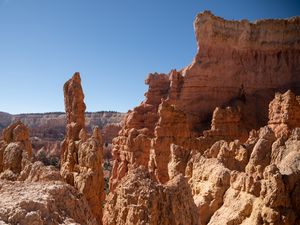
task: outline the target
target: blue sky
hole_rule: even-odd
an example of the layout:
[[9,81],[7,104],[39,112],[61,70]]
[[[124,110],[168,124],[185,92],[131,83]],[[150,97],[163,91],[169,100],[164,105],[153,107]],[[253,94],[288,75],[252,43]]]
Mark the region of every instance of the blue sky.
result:
[[193,21],[197,13],[209,9],[216,15],[229,19],[244,19],[255,20],[261,18],[280,18],[300,15],[300,0],[235,0],[136,0],[0,0],[0,110],[10,113],[64,111],[62,87],[65,81],[71,77],[74,72],[79,71],[81,75],[88,111],[113,110],[125,112],[137,105],[144,99],[144,93],[147,89],[144,80],[150,72],[168,72],[173,68],[180,69],[191,63],[196,51],[196,44],[194,36]]

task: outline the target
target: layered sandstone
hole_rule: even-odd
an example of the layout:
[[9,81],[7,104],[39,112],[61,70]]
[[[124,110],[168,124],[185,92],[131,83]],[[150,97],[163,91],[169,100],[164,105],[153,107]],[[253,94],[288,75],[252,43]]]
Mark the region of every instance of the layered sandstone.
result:
[[246,141],[248,137],[248,133],[244,125],[241,120],[242,115],[241,114],[241,109],[238,107],[231,107],[221,108],[217,107],[213,112],[212,122],[211,125],[211,129],[203,132],[205,137],[208,138],[212,138],[218,140],[231,140],[238,139],[242,141]]
[[[32,145],[32,155],[34,160],[42,161],[46,165],[53,165],[59,168],[60,158],[60,150],[61,152],[60,143],[64,139],[66,128],[66,114],[58,112],[43,113],[21,114],[13,115],[6,113],[0,112],[0,132],[2,133],[3,129],[16,121],[20,121],[27,126],[30,131],[29,134]],[[85,124],[88,132],[92,132],[93,126],[97,126],[102,130],[103,141],[105,145],[109,145],[112,143],[112,139],[117,136],[121,128],[121,122],[125,114],[111,111],[103,111],[99,112],[85,112]],[[111,156],[111,150],[107,153]]]
[[98,128],[99,127],[95,127],[91,136],[87,134],[85,126],[85,118],[84,114],[85,110],[84,97],[83,91],[81,85],[81,81],[79,73],[75,73],[71,79],[65,83],[64,88],[65,105],[67,120],[66,137],[62,143],[61,162],[61,175],[66,181],[68,183],[74,186],[86,198],[90,208],[98,223],[102,225],[102,204],[104,196],[104,183],[102,166],[103,148],[103,144],[102,137]]
[[300,25],[300,18],[296,17],[288,19],[270,20],[260,20],[253,23],[246,20],[238,21],[228,21],[214,15],[208,11],[206,11],[197,15],[194,23],[196,39],[198,46],[198,52],[192,64],[184,69],[182,73],[184,80],[180,93],[178,104],[187,112],[199,114],[203,118],[212,111],[215,107],[234,102],[238,100],[247,103],[245,107],[250,109],[245,116],[252,124],[247,124],[253,127],[261,126],[267,122],[267,105],[273,97],[275,91],[290,88],[297,94],[299,94],[300,80],[299,70],[300,54],[300,33],[299,29]]
[[[114,166],[111,181],[111,187],[112,191],[129,170],[139,165],[147,166],[151,174],[156,180],[165,183],[169,180],[168,167],[168,160],[171,156],[170,146],[174,144],[187,151],[186,155],[197,151],[202,153],[218,140],[233,141],[238,138],[241,143],[247,140],[249,131],[263,126],[267,123],[268,105],[276,91],[291,89],[296,94],[300,94],[300,44],[300,17],[277,20],[262,20],[252,23],[246,20],[240,21],[227,21],[206,11],[197,15],[194,25],[198,47],[198,51],[192,64],[179,71],[173,70],[168,74],[150,74],[146,81],[149,86],[145,101],[139,106],[129,112],[118,138],[114,140],[113,148]],[[207,129],[212,118],[211,130]]]
[[190,125],[184,112],[178,109],[177,109],[175,105],[171,105],[166,101],[163,100],[159,107],[158,111],[159,119],[156,125],[154,133],[154,137],[152,140],[150,153],[149,170],[153,173],[155,177],[159,182],[164,183],[169,180],[168,167],[168,162],[172,151],[175,157],[177,152],[174,145],[179,146],[181,152],[189,157],[190,150],[197,145],[197,141],[193,134],[191,130]]

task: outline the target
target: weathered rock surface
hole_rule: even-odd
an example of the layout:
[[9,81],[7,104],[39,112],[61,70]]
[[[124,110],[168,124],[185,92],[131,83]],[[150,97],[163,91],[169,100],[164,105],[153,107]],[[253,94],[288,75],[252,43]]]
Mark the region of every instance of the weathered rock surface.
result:
[[203,132],[204,136],[207,138],[212,138],[216,140],[229,140],[227,141],[238,139],[242,141],[246,141],[248,137],[248,133],[246,129],[241,120],[242,115],[241,114],[241,109],[238,107],[226,107],[225,109],[217,107],[214,111],[213,114],[211,126],[211,129]]
[[91,211],[86,200],[71,186],[59,181],[43,182],[14,182],[4,181],[0,179],[0,224],[41,225],[75,224],[90,225],[97,225],[96,220]]
[[198,225],[198,216],[196,207],[193,201],[191,191],[185,179],[182,175],[178,175],[164,185],[160,185],[151,179],[149,174],[145,168],[137,168],[132,170],[123,178],[121,183],[117,187],[114,193],[110,193],[107,199],[107,203],[105,207],[105,211],[103,223],[106,225],[120,224],[155,225],[168,225],[170,224],[179,225],[191,224]]
[[296,17],[288,19],[271,20],[261,20],[251,23],[247,20],[237,21],[228,21],[215,16],[211,12],[206,11],[197,15],[194,23],[196,38],[198,45],[198,52],[192,64],[184,69],[182,73],[184,80],[180,93],[178,104],[182,107],[185,112],[200,114],[200,119],[211,112],[215,107],[230,103],[239,100],[245,103],[247,107],[251,109],[244,115],[248,121],[251,121],[252,128],[257,128],[267,123],[267,105],[273,98],[275,90],[282,91],[290,88],[297,94],[299,94],[300,80],[299,70],[300,50],[300,33],[299,29],[300,23],[300,17]]
[[0,224],[78,224],[97,224],[96,219],[93,215],[86,200],[76,189],[65,183],[64,183],[59,171],[54,166],[46,166],[40,162],[32,162],[32,153],[31,144],[29,138],[28,128],[21,122],[16,122],[3,130],[3,139],[0,150]]
[[[179,71],[173,70],[168,74],[150,74],[146,81],[149,86],[145,101],[139,106],[128,112],[124,125],[119,135],[115,140],[113,146],[114,166],[111,181],[112,192],[120,180],[131,169],[139,165],[147,167],[155,179],[163,183],[169,181],[168,166],[168,160],[171,156],[170,145],[174,144],[180,146],[188,152],[199,152],[203,153],[219,140],[233,141],[238,138],[241,144],[247,140],[249,131],[266,125],[268,120],[268,105],[274,96],[275,92],[290,89],[296,94],[300,94],[300,17],[276,20],[262,20],[251,23],[247,20],[237,21],[227,21],[206,11],[197,15],[194,25],[198,47],[198,51],[192,64]],[[270,127],[274,127],[279,121],[277,117],[270,120]],[[211,129],[207,130],[212,117]],[[294,117],[296,122],[299,119],[295,113]]]
[[81,85],[81,81],[79,73],[75,73],[71,79],[65,83],[64,88],[65,106],[67,118],[67,126],[66,137],[62,143],[61,162],[61,174],[67,183],[74,186],[79,192],[83,194],[86,199],[93,214],[96,218],[98,223],[102,225],[102,205],[104,198],[104,182],[102,166],[103,148],[103,144],[102,137],[98,128],[99,127],[95,127],[91,136],[87,134],[85,126],[85,119],[84,112],[86,107],[84,103],[84,96]]
[[275,95],[275,99],[270,103],[269,110],[269,120],[268,124],[272,129],[275,132],[276,136],[280,136],[285,134],[290,131],[287,129],[292,129],[298,127],[300,127],[300,98],[290,91],[285,92],[287,93],[282,94],[278,93]]
[[[293,111],[285,111],[280,114],[285,119],[285,125],[289,132],[276,138],[274,131],[268,125],[256,131],[251,131],[248,140],[243,141],[244,136],[240,136],[242,140],[228,141],[223,140],[215,142],[211,147],[197,152],[197,145],[189,135],[183,136],[186,123],[184,117],[175,116],[180,119],[174,122],[174,117],[170,116],[164,117],[162,113],[155,129],[155,138],[160,130],[165,136],[166,145],[170,150],[170,156],[167,170],[170,180],[161,185],[158,178],[151,175],[146,168],[140,169],[132,168],[126,173],[114,190],[108,197],[104,215],[104,224],[208,224],[212,225],[221,224],[241,224],[245,225],[260,224],[282,224],[291,225],[300,223],[299,199],[300,187],[300,128],[296,128],[294,116],[287,116],[287,114],[295,115],[293,101],[289,101],[285,107]],[[181,193],[186,192],[185,196],[192,196],[197,216],[187,212],[185,208],[180,208],[181,215],[185,216],[184,220],[173,215],[173,211],[179,206],[166,206],[169,202],[167,197],[160,195],[160,188],[167,188],[170,183],[175,183],[184,173],[188,181],[189,187],[182,185],[176,199],[181,202],[191,202],[188,199],[181,201]],[[189,144],[182,142],[180,146],[173,143],[167,138],[178,141],[176,133],[180,133],[183,140],[193,144],[191,150],[183,148]],[[175,109],[164,101],[159,107],[172,107],[167,111],[168,115]],[[169,208],[168,214],[164,215],[165,207]],[[176,218],[170,221],[168,215]],[[270,103],[270,113],[274,106]],[[212,130],[214,130],[218,125],[212,125]],[[230,129],[226,137],[231,137]],[[205,141],[207,137],[203,136],[201,140]],[[270,121],[274,118],[271,112]]]
[[[263,20],[251,23],[246,20],[238,21],[226,21],[206,11],[197,16],[194,24],[198,47],[198,51],[192,64],[179,71],[173,70],[168,74],[150,74],[146,80],[149,88],[142,103],[127,114],[118,137],[113,140],[114,165],[110,182],[110,192],[106,200],[103,221],[102,212],[104,185],[102,166],[102,150],[103,142],[99,129],[95,128],[90,136],[86,127],[84,97],[78,72],[64,86],[67,126],[65,139],[62,143],[61,166],[62,179],[53,167],[45,167],[40,163],[30,163],[31,151],[28,132],[22,124],[13,125],[3,133],[3,140],[0,145],[0,178],[14,181],[0,181],[0,201],[4,199],[4,206],[0,205],[0,218],[7,223],[40,224],[42,220],[57,223],[103,224],[107,225],[138,224],[235,225],[289,225],[300,224],[300,107],[299,103],[300,85],[300,17],[276,20]],[[283,94],[276,94],[275,99],[269,104],[277,91],[288,91]],[[60,181],[54,181],[64,179],[69,185]],[[49,214],[50,209],[57,213]]]
[[[220,224],[298,224],[300,220],[299,215],[299,198],[294,199],[295,193],[299,192],[300,185],[299,166],[299,151],[300,147],[299,143],[299,128],[295,128],[293,116],[288,117],[287,113],[295,114],[284,110],[281,116],[286,118],[285,125],[290,132],[277,138],[273,130],[266,126],[257,131],[252,131],[248,140],[242,144],[238,141],[231,142],[221,141],[217,142],[202,155],[198,153],[191,158],[186,169],[186,176],[189,177],[189,182],[193,192],[194,199],[199,211],[200,219],[201,223],[213,225]],[[291,100],[286,107],[293,110],[293,103]],[[270,113],[270,123],[274,118],[272,113]],[[273,104],[270,104],[270,112],[272,112]],[[279,93],[274,100],[278,99]]]
[[150,157],[151,139],[154,135],[155,125],[159,118],[157,112],[162,99],[167,97],[169,86],[169,79],[167,75],[163,74],[150,74],[146,80],[145,83],[149,85],[149,89],[145,96],[146,98],[141,105],[128,112],[128,113],[124,120],[124,125],[120,132],[118,137],[113,140],[113,149],[112,153],[114,158],[114,165],[110,182],[110,190],[113,191],[121,179],[130,169],[135,168],[136,165],[142,165],[147,167],[149,162]]
[[0,178],[5,179],[12,180],[16,180],[20,174],[22,170],[24,170],[26,166],[31,163],[32,152],[32,148],[29,139],[29,135],[28,128],[24,124],[20,122],[15,122],[17,123],[12,124],[8,127],[4,129],[2,136],[3,136],[3,141],[0,142]]

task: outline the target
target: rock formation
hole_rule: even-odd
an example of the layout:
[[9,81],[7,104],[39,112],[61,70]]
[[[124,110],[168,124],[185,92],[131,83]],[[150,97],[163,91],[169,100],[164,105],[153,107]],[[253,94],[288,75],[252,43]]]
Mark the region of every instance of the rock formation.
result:
[[291,129],[298,127],[300,127],[300,98],[290,91],[285,92],[287,93],[282,94],[278,93],[275,95],[275,99],[270,103],[269,110],[269,125],[275,133],[277,135],[275,136],[279,136],[287,132],[288,132],[288,128]]
[[103,222],[106,225],[110,225],[117,224],[122,225],[133,224],[140,225],[144,224],[155,225],[166,225],[173,224],[175,225],[198,224],[198,218],[197,209],[193,201],[191,191],[185,179],[182,175],[178,175],[164,185],[161,185],[152,180],[149,173],[143,168],[135,168],[128,173],[122,180],[121,184],[118,185],[114,193],[110,193],[107,199],[107,203],[105,207],[105,212]]
[[[64,139],[65,134],[66,120],[66,114],[61,112],[37,113],[12,115],[7,113],[0,112],[0,133],[6,127],[12,123],[16,121],[20,121],[30,129],[30,137],[34,138],[35,137],[39,138],[46,142],[56,141],[60,141]],[[117,128],[113,129],[108,129],[108,133],[105,132],[105,127],[111,125],[114,127],[120,127],[121,122],[125,115],[124,113],[107,111],[102,111],[100,112],[85,112],[85,119],[86,117],[85,124],[88,131],[91,131],[94,126],[98,126],[103,132],[103,137],[106,142],[111,143],[112,137],[116,137],[118,133]]]
[[20,122],[15,122],[17,123],[12,124],[4,130],[2,135],[4,140],[0,142],[0,178],[5,179],[12,180],[16,180],[20,174],[31,162],[32,150],[31,144],[29,140],[29,133],[27,128],[24,124]]
[[243,124],[241,121],[241,116],[242,116],[240,111],[241,109],[237,107],[226,107],[225,109],[217,107],[214,111],[212,119],[211,128],[210,130],[204,131],[204,136],[207,138],[212,138],[218,140],[231,140],[238,139],[242,141],[246,141],[248,137],[248,133]]
[[[171,156],[170,145],[174,144],[180,146],[188,152],[198,151],[203,152],[218,140],[232,141],[238,138],[241,143],[247,140],[249,131],[265,125],[268,120],[268,105],[276,91],[292,89],[296,94],[300,94],[300,44],[300,17],[287,19],[273,20],[262,20],[251,23],[247,20],[237,21],[227,21],[206,11],[197,15],[194,25],[198,47],[198,51],[192,64],[179,71],[173,70],[168,74],[150,74],[146,80],[149,88],[141,105],[128,112],[124,125],[119,135],[113,142],[114,166],[111,181],[111,187],[112,191],[129,170],[141,165],[148,167],[150,172],[155,179],[163,183],[168,182],[168,160]],[[207,130],[212,117],[211,129]],[[278,35],[284,33],[288,35]]]
[[102,206],[104,195],[104,183],[102,166],[103,146],[102,137],[98,128],[99,127],[95,127],[91,136],[87,134],[85,126],[85,118],[84,113],[86,107],[84,103],[84,96],[81,85],[81,81],[79,73],[75,73],[71,79],[65,83],[64,88],[65,105],[67,120],[66,137],[62,143],[61,162],[61,175],[66,181],[68,183],[72,185],[81,193],[85,196],[93,214],[96,218],[98,223],[102,225]]
[[190,178],[189,182],[193,192],[194,199],[199,211],[201,224],[298,224],[300,212],[296,202],[299,204],[299,199],[292,197],[299,192],[300,185],[299,166],[299,128],[295,128],[294,117],[287,114],[295,115],[298,112],[294,106],[294,101],[289,101],[285,107],[292,110],[277,111],[273,109],[281,108],[273,105],[283,96],[294,96],[295,100],[297,97],[289,91],[284,94],[276,94],[275,98],[270,105],[269,124],[273,124],[274,118],[279,115],[285,119],[285,128],[291,132],[280,135],[277,139],[273,130],[266,126],[257,131],[252,131],[247,141],[243,145],[238,141],[231,142],[221,141],[217,142],[202,155],[199,153],[193,156],[187,164],[186,172],[186,176]]
[[85,198],[80,194],[71,186],[59,181],[43,182],[11,182],[0,180],[0,224],[6,225],[7,224],[18,224],[23,225],[34,224],[38,225],[69,224],[97,225],[96,220],[91,211]]
[[196,39],[198,44],[198,51],[192,64],[184,69],[182,73],[184,80],[180,93],[178,103],[186,112],[200,114],[202,118],[211,112],[217,106],[222,106],[238,100],[244,102],[251,111],[247,111],[245,118],[252,124],[247,124],[256,128],[267,123],[267,105],[273,97],[275,90],[283,90],[289,88],[299,94],[299,85],[300,77],[299,73],[300,47],[299,41],[300,33],[299,29],[300,23],[300,18],[296,17],[288,19],[268,20],[261,20],[251,23],[247,20],[237,21],[227,21],[214,15],[208,11],[206,11],[197,15],[194,23]]
[[[84,97],[78,72],[64,85],[66,117],[66,135],[61,146],[61,174],[53,167],[46,167],[40,162],[31,163],[32,152],[27,128],[19,121],[4,130],[0,148],[0,223],[41,224],[69,224],[74,223],[116,225],[129,224],[178,225],[238,225],[289,225],[300,224],[300,96],[300,37],[300,17],[276,20],[263,20],[251,23],[246,20],[238,21],[226,21],[206,11],[197,15],[194,26],[199,50],[192,64],[179,71],[173,70],[168,74],[150,74],[146,80],[149,88],[142,103],[127,114],[118,136],[113,141],[114,164],[110,181],[110,192],[107,197],[102,221],[102,207],[104,203],[104,183],[102,167],[103,142],[99,128],[94,128],[90,137],[86,125]],[[115,127],[106,127],[109,132],[116,132]],[[284,94],[274,93],[286,90]]]
[[154,133],[155,125],[159,118],[157,113],[161,100],[167,97],[169,86],[169,78],[164,74],[150,74],[145,82],[149,85],[149,91],[145,94],[146,98],[141,105],[128,112],[128,113],[124,120],[124,125],[120,132],[118,137],[113,140],[113,144],[114,144],[112,153],[114,158],[114,165],[110,182],[110,190],[113,191],[117,185],[119,180],[124,176],[129,169],[135,168],[136,165],[142,165],[147,167],[150,159],[151,138],[154,137]]
[[[58,112],[23,114],[12,115],[7,113],[0,112],[0,133],[2,133],[3,129],[16,121],[20,121],[30,129],[30,140],[32,144],[32,159],[42,161],[46,165],[53,165],[59,168],[60,154],[60,144],[65,135],[66,119],[66,114]],[[92,132],[93,126],[98,126],[102,130],[103,140],[106,145],[110,145],[112,143],[112,139],[117,136],[121,128],[121,122],[125,114],[123,113],[108,111],[103,111],[99,112],[85,112],[85,124],[88,132]],[[109,151],[109,155],[111,155],[111,151]],[[1,136],[0,140],[2,140]]]
[[52,166],[45,166],[40,161],[32,163],[32,152],[28,129],[22,122],[17,122],[12,124],[3,131],[3,140],[0,145],[0,224],[70,224],[74,223],[87,224],[97,224],[96,219],[93,215],[85,198],[74,188],[64,182],[58,170]]
[[[128,112],[118,137],[113,140],[114,165],[110,185],[110,195],[104,216],[106,224],[145,224],[144,220],[140,220],[138,209],[142,207],[139,199],[147,199],[145,204],[154,205],[155,198],[149,196],[140,198],[158,185],[165,187],[182,173],[187,177],[199,217],[198,224],[296,224],[300,223],[299,198],[294,197],[299,191],[299,140],[298,136],[299,118],[299,97],[295,96],[300,93],[300,17],[276,20],[263,20],[251,23],[246,20],[238,21],[226,21],[206,11],[197,16],[194,24],[198,48],[198,52],[192,64],[179,71],[173,70],[168,74],[150,74],[146,80],[149,88],[141,105]],[[284,91],[292,89],[285,94],[277,94],[274,100],[268,105],[277,91]],[[143,181],[134,181],[137,172]],[[146,169],[136,172],[141,165]],[[186,224],[197,224],[190,221]],[[152,215],[152,209],[147,212]],[[135,188],[129,187],[132,183]]]

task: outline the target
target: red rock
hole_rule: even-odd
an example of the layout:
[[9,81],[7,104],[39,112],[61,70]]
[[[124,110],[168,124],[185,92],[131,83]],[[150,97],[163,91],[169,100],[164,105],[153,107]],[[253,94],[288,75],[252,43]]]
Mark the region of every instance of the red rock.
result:
[[102,205],[104,198],[104,182],[102,166],[103,154],[103,141],[99,130],[96,126],[91,137],[86,133],[84,112],[85,112],[84,96],[82,90],[80,77],[79,73],[75,73],[74,75],[64,86],[65,106],[67,118],[67,135],[62,143],[61,162],[61,175],[66,181],[68,183],[74,186],[86,198],[90,208],[98,223],[102,225]]
[[277,93],[274,100],[270,103],[269,108],[269,122],[268,124],[272,129],[275,132],[276,136],[280,136],[285,134],[290,130],[300,126],[300,98],[299,96],[295,96],[295,94],[290,91],[285,92],[287,93],[281,94]]
[[[115,165],[113,176],[111,181],[116,184],[118,179],[122,177],[133,163],[132,159],[143,157],[141,165],[147,165],[148,156],[141,156],[149,153],[149,143],[144,148],[131,146],[130,149],[126,144],[129,132],[133,127],[139,133],[143,130],[145,143],[150,141],[146,138],[154,139],[151,152],[160,152],[163,161],[169,157],[169,144],[160,143],[159,138],[154,136],[155,125],[159,120],[158,106],[163,98],[185,114],[188,122],[189,132],[201,136],[201,132],[206,128],[209,117],[215,107],[232,106],[224,109],[218,107],[213,115],[212,130],[205,132],[205,136],[213,136],[212,140],[199,140],[204,151],[216,141],[222,139],[229,140],[240,139],[243,143],[247,138],[247,132],[252,129],[264,125],[267,121],[267,104],[272,98],[274,91],[287,88],[298,87],[300,83],[299,68],[300,63],[299,26],[300,22],[299,17],[285,20],[263,20],[252,23],[245,20],[241,21],[227,21],[213,15],[207,11],[197,16],[194,24],[198,48],[197,54],[192,64],[180,71],[172,70],[169,75],[160,74],[150,75],[145,82],[149,85],[149,90],[146,94],[146,100],[139,106],[129,113],[119,137],[114,145]],[[289,31],[287,36],[282,37],[278,34],[283,30]],[[162,179],[163,183],[168,179],[165,171]],[[151,158],[150,167],[157,167]],[[139,156],[128,157],[128,155],[134,155],[137,149]],[[156,146],[160,146],[165,149],[165,153],[160,150]],[[117,171],[123,171],[120,177]],[[164,170],[166,170],[166,163],[164,163]]]

